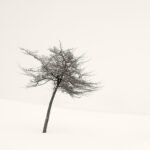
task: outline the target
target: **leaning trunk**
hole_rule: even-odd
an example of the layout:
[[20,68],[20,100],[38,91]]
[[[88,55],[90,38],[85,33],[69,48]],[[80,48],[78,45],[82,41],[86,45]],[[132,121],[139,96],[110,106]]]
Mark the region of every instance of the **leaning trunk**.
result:
[[51,109],[54,98],[58,88],[58,85],[57,85],[54,90],[49,104],[46,116],[44,125],[43,129],[43,133],[46,133],[49,119]]

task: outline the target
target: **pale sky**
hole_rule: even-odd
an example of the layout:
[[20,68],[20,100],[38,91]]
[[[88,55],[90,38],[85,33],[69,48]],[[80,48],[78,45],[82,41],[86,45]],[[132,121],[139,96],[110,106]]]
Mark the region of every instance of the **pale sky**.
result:
[[25,89],[23,88],[27,82],[27,79],[19,74],[20,72],[16,64],[34,64],[20,52],[19,47],[28,48],[32,50],[39,50],[40,52],[44,52],[50,47],[55,45],[57,46],[60,39],[64,48],[77,48],[77,53],[86,53],[87,57],[90,61],[87,65],[87,70],[92,70],[95,75],[94,80],[101,81],[104,85],[103,89],[79,100],[73,100],[66,96],[62,97],[60,93],[56,97],[56,105],[72,107],[83,107],[103,111],[137,112],[150,113],[150,93],[149,95],[150,87],[150,35],[150,2],[146,0],[75,0],[7,0],[0,0],[0,48],[1,52],[0,59],[0,66],[1,70],[0,79],[0,97],[3,98],[38,102],[47,104],[51,95],[51,90],[46,86],[35,89]]

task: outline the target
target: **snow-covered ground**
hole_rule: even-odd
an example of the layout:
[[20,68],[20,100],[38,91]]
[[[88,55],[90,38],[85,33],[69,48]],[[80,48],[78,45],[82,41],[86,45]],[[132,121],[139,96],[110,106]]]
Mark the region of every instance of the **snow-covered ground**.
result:
[[94,112],[90,112],[78,110],[74,110],[58,108],[53,107],[47,133],[45,134],[42,133],[42,129],[45,117],[47,107],[42,105],[36,104],[31,104],[13,101],[4,100],[0,100],[0,149],[3,150],[62,150],[60,149],[69,150],[132,150],[150,150],[150,116],[146,115],[137,115],[108,113]]

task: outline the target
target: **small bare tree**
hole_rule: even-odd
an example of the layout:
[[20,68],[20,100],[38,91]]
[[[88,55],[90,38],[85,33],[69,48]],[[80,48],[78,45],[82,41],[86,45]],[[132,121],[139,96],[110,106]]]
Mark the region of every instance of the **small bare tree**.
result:
[[98,88],[97,83],[92,82],[87,79],[88,78],[90,74],[85,72],[84,71],[82,67],[83,61],[83,55],[78,57],[74,56],[73,49],[69,49],[63,50],[63,49],[60,42],[60,47],[54,47],[49,49],[51,55],[47,56],[40,56],[35,52],[22,48],[21,49],[24,53],[24,54],[32,56],[34,58],[40,62],[40,66],[36,68],[25,68],[21,67],[21,68],[25,74],[26,75],[31,77],[31,79],[27,87],[35,87],[40,86],[50,81],[52,81],[54,88],[52,96],[50,101],[49,104],[46,116],[43,129],[43,133],[46,133],[51,109],[54,98],[56,93],[58,89],[61,91],[66,93],[73,97],[76,97],[81,96],[86,93],[88,93],[94,91]]

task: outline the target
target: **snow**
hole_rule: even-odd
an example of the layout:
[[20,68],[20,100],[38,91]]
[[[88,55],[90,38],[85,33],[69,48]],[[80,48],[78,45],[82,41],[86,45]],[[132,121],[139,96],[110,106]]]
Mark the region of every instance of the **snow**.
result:
[[67,150],[84,150],[82,149],[91,150],[91,149],[98,150],[150,150],[150,116],[148,115],[123,114],[86,111],[66,109],[59,108],[54,105],[52,109],[51,116],[48,128],[48,132],[45,134],[42,133],[42,129],[45,117],[47,106],[43,105],[25,103],[21,102],[4,100],[0,100],[0,149],[5,150],[12,150],[10,149],[19,150],[51,150],[49,149],[56,150],[64,149]]

